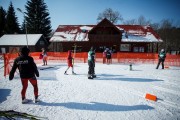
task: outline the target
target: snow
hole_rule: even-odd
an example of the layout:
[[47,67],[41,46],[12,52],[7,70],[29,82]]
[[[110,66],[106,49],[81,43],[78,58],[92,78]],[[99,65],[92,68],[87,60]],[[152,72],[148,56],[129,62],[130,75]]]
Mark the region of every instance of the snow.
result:
[[[72,30],[71,32],[66,32],[68,31],[64,32],[55,32],[55,33],[51,39],[51,43],[53,40],[53,42],[58,41],[75,41],[73,40],[78,41],[88,41],[89,39],[88,40],[88,35],[85,35],[88,33],[77,32],[77,30]],[[76,31],[76,33],[74,32]]]
[[[126,31],[122,28],[120,27],[116,27],[123,32],[125,33],[122,33],[122,42],[162,42],[162,39],[158,39],[154,36],[156,35],[154,35],[150,32],[144,32],[141,30],[130,30]],[[144,26],[144,29],[147,29],[148,26]],[[127,34],[128,38],[126,36]]]
[[[133,70],[130,72],[128,64],[114,64],[108,65],[100,63],[96,63],[95,71],[98,77],[92,80],[87,79],[87,75],[88,67],[87,63],[75,63],[75,71],[78,75],[71,75],[71,68],[68,72],[69,76],[63,74],[67,67],[67,63],[58,63],[50,62],[48,66],[53,66],[53,68],[42,70],[39,68],[43,68],[42,64],[37,64],[40,74],[38,80],[40,99],[43,101],[38,104],[33,103],[29,104],[21,104],[21,84],[19,76],[15,74],[15,78],[11,81],[8,80],[8,75],[5,79],[3,76],[3,69],[0,69],[0,110],[13,110],[23,112],[41,117],[45,117],[51,120],[180,120],[180,114],[180,67],[174,67],[170,66],[170,68],[162,70],[160,65],[160,69],[155,69],[156,65],[154,64],[133,64]],[[156,102],[145,99],[146,92],[157,96],[158,100]],[[34,99],[33,94],[33,87],[29,84],[27,91],[27,98]],[[0,62],[0,67],[4,65],[2,59]]]
[[[8,35],[3,35],[0,39],[0,45],[3,45],[1,46],[6,45],[27,45],[26,36],[26,34],[6,34]],[[27,34],[28,44],[29,45],[35,45],[41,37],[43,35],[41,34]]]
[[147,35],[143,36],[131,35],[133,34],[128,34],[128,38],[127,39],[124,33],[122,37],[122,42],[158,42],[160,41],[156,39],[155,36],[150,33],[147,33]]
[[85,26],[80,27],[81,30],[86,30],[90,31],[93,27]]

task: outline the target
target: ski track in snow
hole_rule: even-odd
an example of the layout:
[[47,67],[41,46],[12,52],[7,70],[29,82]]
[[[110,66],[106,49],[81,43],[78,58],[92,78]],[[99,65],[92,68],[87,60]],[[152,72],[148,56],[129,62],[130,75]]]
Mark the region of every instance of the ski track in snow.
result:
[[[52,68],[41,70],[40,69],[47,67],[38,65],[40,76],[38,79],[39,91],[40,96],[38,97],[43,101],[38,104],[33,103],[27,104],[21,104],[21,98],[20,94],[21,88],[21,83],[17,74],[14,80],[10,81],[2,76],[4,71],[0,68],[0,92],[2,96],[0,99],[0,110],[14,110],[42,117],[46,117],[42,119],[57,120],[126,120],[176,120],[180,119],[180,86],[179,88],[180,80],[180,67],[170,67],[170,69],[158,70],[155,69],[156,65],[144,64],[137,64],[133,65],[133,70],[129,71],[129,64],[113,64],[109,65],[97,63],[95,70],[97,77],[92,80],[87,79],[87,75],[88,67],[87,63],[75,63],[75,69],[76,75],[71,75],[71,67],[68,71],[68,75],[63,75],[67,67],[66,63],[49,63]],[[158,99],[156,102],[145,99],[145,93],[150,93],[156,95]],[[33,94],[33,88],[29,83],[26,96],[34,101]]]

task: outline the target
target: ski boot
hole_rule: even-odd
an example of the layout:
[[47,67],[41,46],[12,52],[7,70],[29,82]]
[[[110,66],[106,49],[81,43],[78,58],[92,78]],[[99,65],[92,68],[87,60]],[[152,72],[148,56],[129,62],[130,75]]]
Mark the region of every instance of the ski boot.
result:
[[22,102],[22,104],[25,104],[29,102],[29,100],[27,99],[23,99]]
[[35,98],[35,103],[39,103],[40,101],[41,100],[37,98],[36,100]]
[[93,79],[93,75],[88,75],[88,79]]
[[66,71],[65,70],[64,75],[68,75]]
[[94,74],[91,76],[94,78],[96,78],[96,75]]
[[76,73],[74,72],[71,73],[74,75],[76,75]]

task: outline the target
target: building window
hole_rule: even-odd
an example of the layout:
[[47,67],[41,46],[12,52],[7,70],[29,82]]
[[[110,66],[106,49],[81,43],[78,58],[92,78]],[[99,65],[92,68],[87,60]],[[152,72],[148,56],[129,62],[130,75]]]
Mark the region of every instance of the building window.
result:
[[44,41],[40,41],[40,45],[44,45],[45,44]]
[[139,52],[138,47],[134,47],[133,50],[133,52]]
[[139,52],[144,52],[144,47],[139,47]]
[[1,48],[1,53],[4,53],[2,54],[6,53],[6,49],[5,48]]
[[144,47],[133,47],[133,52],[144,52]]
[[121,44],[120,47],[120,51],[130,51],[131,45],[129,44]]

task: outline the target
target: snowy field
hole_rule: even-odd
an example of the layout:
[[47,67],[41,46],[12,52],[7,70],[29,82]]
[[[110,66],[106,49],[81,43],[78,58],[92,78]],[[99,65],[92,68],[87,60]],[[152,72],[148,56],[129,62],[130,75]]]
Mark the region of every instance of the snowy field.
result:
[[[71,75],[71,69],[68,70],[69,75],[63,75],[67,67],[66,63],[60,63],[58,64],[52,63],[48,65],[53,68],[43,70],[39,70],[45,66],[38,65],[40,76],[38,79],[39,91],[41,102],[37,104],[33,103],[25,104],[21,104],[21,83],[18,75],[11,81],[3,77],[3,69],[0,69],[0,111],[12,110],[22,112],[41,117],[44,117],[41,119],[58,120],[180,120],[180,67],[174,67],[170,66],[170,68],[162,70],[160,65],[160,69],[155,69],[156,65],[148,64],[139,64],[133,65],[133,70],[129,71],[129,65],[119,64],[113,64],[109,65],[98,63],[97,62],[95,70],[98,77],[92,80],[87,79],[87,75],[88,67],[87,63],[75,63],[75,71],[78,75]],[[32,85],[29,83],[26,95],[28,99],[34,99]],[[145,99],[146,93],[148,93],[156,95],[158,99],[156,102]],[[3,62],[1,59],[0,64],[3,67]]]

